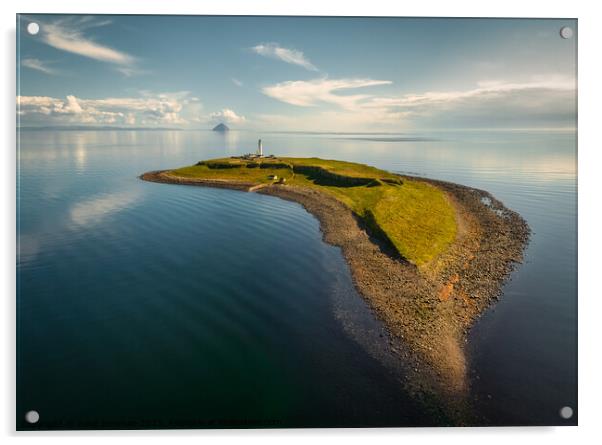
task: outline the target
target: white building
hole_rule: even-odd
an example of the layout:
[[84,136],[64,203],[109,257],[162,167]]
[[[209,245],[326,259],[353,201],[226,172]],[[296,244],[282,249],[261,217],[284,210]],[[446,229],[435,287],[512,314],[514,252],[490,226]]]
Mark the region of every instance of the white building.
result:
[[261,157],[262,155],[263,157],[263,151],[261,138],[260,140],[259,138],[258,143],[257,155]]

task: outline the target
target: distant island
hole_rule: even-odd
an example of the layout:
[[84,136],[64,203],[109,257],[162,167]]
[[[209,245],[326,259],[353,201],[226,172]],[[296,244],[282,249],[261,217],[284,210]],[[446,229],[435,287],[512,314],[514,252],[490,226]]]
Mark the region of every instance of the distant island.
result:
[[221,132],[225,132],[230,131],[230,128],[224,124],[222,123],[220,123],[213,128],[212,131]]
[[343,161],[306,158],[262,156],[261,143],[257,154],[201,161],[194,165],[172,170],[155,171],[142,174],[141,179],[155,182],[228,188],[266,194],[298,202],[319,219],[325,241],[340,247],[350,268],[355,286],[388,329],[391,348],[408,365],[407,386],[418,393],[434,395],[456,413],[462,410],[459,405],[467,391],[467,368],[464,347],[467,332],[474,321],[497,297],[514,263],[522,261],[522,254],[529,237],[529,229],[525,221],[487,192],[447,182],[395,174],[371,166]]

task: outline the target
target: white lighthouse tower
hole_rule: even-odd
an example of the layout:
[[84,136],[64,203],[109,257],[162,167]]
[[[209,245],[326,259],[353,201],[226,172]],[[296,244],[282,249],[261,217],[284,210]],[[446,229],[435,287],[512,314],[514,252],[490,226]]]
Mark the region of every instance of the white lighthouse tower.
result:
[[257,154],[260,158],[261,157],[263,156],[263,152],[262,143],[261,139],[258,140],[258,145]]

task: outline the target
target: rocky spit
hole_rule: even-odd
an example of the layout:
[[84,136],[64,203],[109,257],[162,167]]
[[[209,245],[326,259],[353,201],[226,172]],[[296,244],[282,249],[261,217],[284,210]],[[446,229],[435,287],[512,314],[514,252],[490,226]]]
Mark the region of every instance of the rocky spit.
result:
[[324,242],[340,247],[350,268],[354,285],[387,329],[391,349],[403,363],[403,380],[408,390],[432,409],[439,411],[446,424],[471,424],[465,346],[468,331],[477,318],[499,297],[503,285],[516,264],[521,262],[530,234],[528,225],[519,214],[507,208],[486,191],[447,182],[406,176],[402,178],[427,182],[443,190],[456,211],[458,228],[456,240],[447,251],[428,264],[418,267],[401,258],[390,246],[383,242],[346,206],[331,196],[314,189],[275,184],[260,187],[242,182],[192,179],[173,176],[167,170],[144,173],[140,179],[155,182],[228,188],[267,194],[299,203],[319,220]]

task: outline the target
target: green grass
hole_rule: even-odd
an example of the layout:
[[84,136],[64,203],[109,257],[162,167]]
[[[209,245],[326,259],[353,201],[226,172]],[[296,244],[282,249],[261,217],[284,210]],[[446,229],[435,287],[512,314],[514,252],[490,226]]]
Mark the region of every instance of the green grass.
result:
[[373,213],[376,224],[385,232],[400,254],[418,265],[428,263],[447,248],[454,241],[456,234],[456,227],[455,212],[443,192],[431,185],[424,182],[414,181],[405,181],[398,192],[394,192],[389,189],[374,207]]
[[[269,174],[286,178],[288,184],[318,189],[334,197],[346,205],[392,244],[404,258],[419,266],[426,264],[445,251],[455,238],[457,229],[454,210],[443,191],[423,181],[404,179],[385,171],[367,165],[315,158],[278,158],[261,160],[262,168],[252,161],[253,168],[248,167],[249,161],[234,158],[225,158],[204,161],[198,165],[172,170],[170,174],[188,178],[221,179],[252,183],[270,183]],[[367,178],[370,183],[363,185],[349,185],[345,178]],[[295,167],[318,167],[322,170],[310,173],[295,171]]]
[[176,176],[191,178],[224,179],[243,182],[256,183],[269,183],[274,181],[268,179],[268,175],[276,175],[280,178],[284,172],[289,170],[278,169],[242,168],[236,168],[214,169],[210,168],[205,165],[195,165],[173,170],[169,173]]
[[338,174],[345,176],[355,177],[386,178],[397,179],[397,176],[385,171],[367,165],[343,161],[331,160],[325,160],[318,158],[277,158],[284,162],[299,166],[317,166]]

